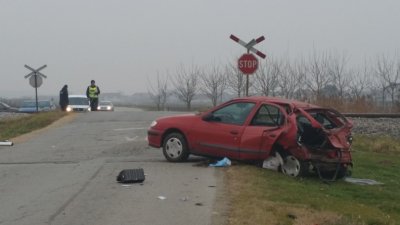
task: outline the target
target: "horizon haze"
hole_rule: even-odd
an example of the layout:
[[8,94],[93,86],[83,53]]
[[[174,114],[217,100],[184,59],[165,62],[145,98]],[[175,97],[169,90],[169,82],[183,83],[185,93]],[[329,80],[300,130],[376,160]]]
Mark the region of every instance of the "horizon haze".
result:
[[158,73],[162,78],[168,73],[172,74],[179,65],[189,65],[209,66],[215,64],[235,63],[236,59],[247,50],[228,37],[233,34],[246,42],[263,35],[266,39],[254,47],[269,56],[293,58],[307,56],[314,51],[318,52],[327,51],[344,53],[349,56],[351,65],[358,65],[366,58],[372,58],[382,54],[395,56],[400,48],[400,32],[397,28],[400,17],[400,2],[393,0],[374,1],[348,0],[329,1],[308,0],[300,1],[255,1],[222,0],[186,1],[180,0],[160,1],[135,1],[75,0],[63,1],[41,0],[34,1],[22,0],[0,0],[0,64],[1,68],[0,97],[34,96],[35,91],[24,76],[31,72],[24,67],[25,64],[35,68],[47,65],[41,72],[48,76],[38,90],[39,95],[57,95],[64,84],[68,84],[70,94],[83,94],[93,78],[103,93],[120,92],[127,95],[139,92],[146,92],[150,82],[155,81]]

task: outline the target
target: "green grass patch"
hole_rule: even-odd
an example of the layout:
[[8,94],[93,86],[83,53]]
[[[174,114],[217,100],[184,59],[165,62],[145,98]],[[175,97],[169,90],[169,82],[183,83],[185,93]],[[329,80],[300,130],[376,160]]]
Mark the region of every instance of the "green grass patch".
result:
[[[258,168],[250,165],[233,166],[227,169],[227,183],[233,206],[228,224],[328,224],[332,225],[351,224],[381,225],[386,224],[400,224],[400,152],[395,149],[400,145],[400,141],[386,137],[355,137],[353,157],[354,164],[353,177],[373,179],[385,184],[381,185],[364,186],[348,183],[342,180],[331,183],[325,183],[320,181],[317,176],[313,176],[305,178],[292,178],[276,172]],[[382,145],[382,150],[376,147]]]
[[0,140],[7,140],[18,136],[47,126],[64,116],[67,115],[65,112],[55,111],[50,112],[44,112],[32,114],[26,116],[14,118],[0,120]]

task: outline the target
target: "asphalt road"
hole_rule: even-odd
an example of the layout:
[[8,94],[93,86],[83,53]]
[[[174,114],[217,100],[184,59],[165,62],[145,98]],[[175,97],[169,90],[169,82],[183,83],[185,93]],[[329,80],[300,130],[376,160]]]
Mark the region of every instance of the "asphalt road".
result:
[[[142,225],[175,224],[179,225],[198,224],[217,224],[215,218],[222,214],[216,206],[217,188],[221,186],[221,170],[204,166],[203,158],[193,157],[186,163],[169,163],[164,159],[161,150],[148,147],[145,139],[148,125],[156,117],[171,113],[149,112],[116,108],[116,112],[93,112],[78,114],[69,122],[49,128],[37,134],[31,135],[13,146],[0,146],[0,225],[40,225],[44,224],[87,225],[125,225],[129,224]],[[116,177],[121,169],[144,168],[146,178],[143,184],[122,185],[116,182]]]

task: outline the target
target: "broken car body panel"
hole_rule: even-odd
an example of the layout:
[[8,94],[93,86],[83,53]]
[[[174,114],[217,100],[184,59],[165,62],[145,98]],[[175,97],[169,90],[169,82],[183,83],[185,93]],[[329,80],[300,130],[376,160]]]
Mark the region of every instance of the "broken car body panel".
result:
[[165,117],[157,119],[148,130],[148,137],[149,145],[158,148],[163,146],[163,153],[169,161],[181,161],[186,159],[189,154],[217,157],[226,157],[239,160],[264,160],[277,153],[287,162],[293,165],[294,174],[288,175],[296,176],[306,169],[301,167],[313,167],[317,170],[321,168],[328,171],[340,167],[345,170],[352,165],[352,161],[350,152],[352,123],[336,110],[322,108],[318,106],[293,100],[267,97],[248,97],[234,99],[203,113]]

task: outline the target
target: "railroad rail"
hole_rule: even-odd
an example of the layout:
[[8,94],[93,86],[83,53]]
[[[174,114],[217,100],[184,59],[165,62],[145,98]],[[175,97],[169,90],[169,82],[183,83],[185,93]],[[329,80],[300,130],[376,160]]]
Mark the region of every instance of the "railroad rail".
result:
[[400,118],[400,113],[342,113],[345,117],[356,118],[354,117],[365,118]]

